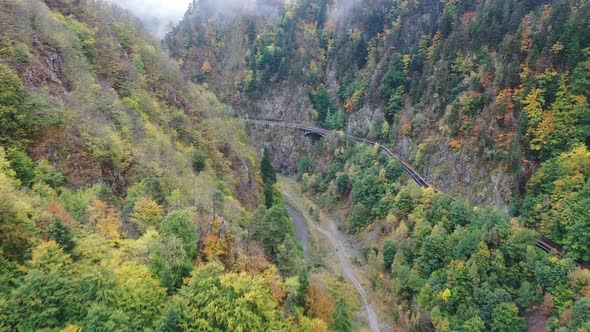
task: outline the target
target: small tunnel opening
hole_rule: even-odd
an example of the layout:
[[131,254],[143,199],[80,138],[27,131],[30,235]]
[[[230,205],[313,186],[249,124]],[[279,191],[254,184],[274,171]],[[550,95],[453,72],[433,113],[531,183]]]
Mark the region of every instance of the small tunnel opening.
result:
[[304,136],[310,139],[312,143],[316,143],[322,139],[323,139],[323,135],[317,133],[311,132],[304,132]]

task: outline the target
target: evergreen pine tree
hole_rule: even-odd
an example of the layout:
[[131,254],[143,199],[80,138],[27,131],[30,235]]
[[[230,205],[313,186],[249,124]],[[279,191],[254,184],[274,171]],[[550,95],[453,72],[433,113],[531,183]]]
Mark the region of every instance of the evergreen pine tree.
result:
[[335,308],[333,315],[333,319],[332,330],[339,332],[348,332],[353,331],[351,320],[346,302],[343,298],[339,298],[336,303]]
[[308,269],[302,269],[299,273],[298,277],[299,281],[299,286],[297,292],[297,301],[298,305],[303,306],[305,305],[305,296],[307,289],[309,285],[309,274],[307,270]]
[[261,171],[264,183],[268,183],[273,185],[277,182],[276,173],[271,158],[269,148],[265,147],[263,152],[263,156],[261,162]]
[[384,266],[387,271],[390,271],[391,267],[393,263],[396,252],[395,245],[393,241],[391,240],[386,240],[383,245],[383,260]]
[[277,181],[276,174],[269,151],[267,147],[265,147],[263,152],[263,156],[261,162],[261,174],[263,179],[264,185],[265,204],[267,208],[271,208],[274,203],[274,185]]
[[183,331],[181,326],[182,320],[182,316],[180,312],[173,305],[168,311],[166,315],[162,320],[156,331],[161,332],[174,332],[179,331],[177,332]]
[[76,245],[73,239],[70,229],[58,218],[56,218],[55,221],[50,230],[50,233],[53,239],[62,247],[64,251],[69,253],[73,250]]

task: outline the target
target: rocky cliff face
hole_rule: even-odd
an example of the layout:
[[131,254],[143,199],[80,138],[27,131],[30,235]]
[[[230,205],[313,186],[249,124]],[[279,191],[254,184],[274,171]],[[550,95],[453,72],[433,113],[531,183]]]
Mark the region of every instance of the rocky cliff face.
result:
[[[486,205],[490,204],[500,206],[507,211],[507,203],[505,197],[509,196],[514,190],[514,176],[510,174],[497,163],[485,159],[474,154],[472,148],[466,147],[452,148],[450,139],[433,130],[429,130],[413,138],[408,135],[401,135],[387,145],[401,157],[412,164],[429,183],[439,190],[453,196],[460,196],[468,198],[473,203]],[[374,110],[367,106],[352,115],[349,119],[346,131],[352,135],[363,137],[369,137],[374,124],[384,121],[384,115],[381,109]]]
[[287,122],[300,123],[313,123],[313,106],[309,97],[309,88],[299,85],[293,85],[288,82],[273,85],[273,88],[265,91],[257,98],[242,106],[238,106],[238,117],[268,120],[279,120]]
[[267,146],[270,150],[275,168],[280,172],[287,174],[295,174],[300,161],[312,148],[315,142],[310,138],[303,135],[299,130],[290,128],[280,127],[265,127],[258,125],[248,125],[248,131],[250,135],[250,143],[260,156],[264,147]]
[[[521,194],[523,184],[539,162],[539,155],[528,148],[523,100],[533,87],[547,88],[547,99],[552,100],[559,76],[566,76],[585,59],[583,50],[590,42],[584,21],[589,11],[585,4],[573,10],[567,0],[549,4],[545,1],[518,2],[513,0],[448,2],[424,1],[394,3],[390,1],[374,0],[365,2],[345,1],[257,1],[255,5],[273,7],[272,15],[257,15],[252,12],[210,11],[205,0],[190,10],[185,18],[166,38],[166,43],[192,80],[209,86],[235,108],[240,116],[298,122],[313,122],[319,126],[330,126],[325,115],[340,108],[347,116],[347,132],[376,139],[392,147],[436,186],[452,195],[464,195],[475,203],[506,205],[511,198]],[[322,89],[328,92],[330,101],[315,102],[312,97]],[[574,33],[566,32],[573,25],[583,27]]]
[[[0,68],[15,74],[22,83],[22,101],[17,116],[9,120],[20,129],[11,134],[0,129],[0,139],[8,152],[11,148],[21,151],[37,163],[58,174],[59,184],[72,189],[81,189],[99,184],[121,198],[127,195],[127,190],[142,183],[150,183],[160,195],[169,194],[176,189],[194,201],[204,197],[197,183],[215,188],[214,180],[219,179],[227,183],[226,192],[231,194],[246,208],[257,208],[260,196],[257,163],[251,150],[244,148],[242,131],[225,113],[227,107],[210,92],[184,79],[177,64],[164,53],[158,42],[135,19],[105,4],[82,1],[11,1],[0,1]],[[201,159],[202,167],[194,169],[195,156]],[[210,205],[210,198],[205,196],[201,205]]]

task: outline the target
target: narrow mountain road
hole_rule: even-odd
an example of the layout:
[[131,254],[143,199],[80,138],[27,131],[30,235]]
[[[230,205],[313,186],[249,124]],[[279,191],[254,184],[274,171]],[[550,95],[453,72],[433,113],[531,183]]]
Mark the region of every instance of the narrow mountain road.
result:
[[297,199],[294,198],[292,194],[285,190],[283,190],[283,195],[289,204],[298,210],[304,217],[308,226],[328,239],[331,245],[334,249],[341,267],[343,273],[357,291],[365,308],[369,328],[371,332],[379,332],[380,330],[377,316],[370,303],[366,291],[357,278],[354,272],[355,267],[350,264],[348,259],[345,255],[346,251],[346,247],[340,242],[339,237],[334,230],[338,228],[331,220],[330,229],[324,229],[317,224],[309,214],[305,207],[301,206]]
[[[280,126],[302,130],[303,131],[317,134],[323,137],[331,131],[321,128],[319,128],[303,124],[291,123],[273,120],[242,119],[250,123],[265,126]],[[404,172],[409,175],[416,184],[424,188],[428,188],[432,186],[421,176],[413,168],[410,164],[405,161],[398,155],[390,149],[383,145],[379,145],[379,149],[383,152],[400,161],[402,165]],[[537,240],[536,245],[538,248],[548,253],[554,253],[567,258],[567,254],[560,245],[548,239],[541,237],[541,239]],[[349,135],[344,136],[349,140],[362,144],[375,145],[379,143],[367,139]],[[590,262],[579,259],[574,259],[574,263],[580,268],[590,270]],[[436,192],[440,192],[436,188],[432,187]],[[449,197],[454,200],[454,198],[450,196]]]
[[[326,129],[314,127],[308,125],[278,121],[270,120],[248,119],[243,119],[243,120],[253,124],[261,125],[266,127],[273,126],[282,126],[284,127],[298,129],[305,132],[312,133],[322,136],[328,135],[331,131]],[[413,167],[390,149],[383,145],[379,145],[379,149],[383,152],[400,161],[403,169],[412,179],[416,184],[427,189],[432,186],[422,177],[418,173]],[[371,145],[375,145],[379,143],[367,139],[346,134],[346,138],[354,142]]]

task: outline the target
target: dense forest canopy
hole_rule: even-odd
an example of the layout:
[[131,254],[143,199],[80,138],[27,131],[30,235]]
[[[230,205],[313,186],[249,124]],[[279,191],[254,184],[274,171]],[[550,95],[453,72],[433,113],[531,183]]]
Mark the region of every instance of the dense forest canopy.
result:
[[[181,61],[183,70],[192,81],[206,84],[241,114],[263,118],[311,121],[330,129],[342,129],[361,135],[368,135],[398,149],[402,155],[444,190],[464,195],[476,203],[493,203],[520,210],[527,182],[540,164],[580,145],[590,145],[588,114],[590,44],[589,7],[586,1],[514,1],[510,0],[470,1],[255,1],[253,7],[272,8],[276,15],[257,15],[258,10],[245,11],[236,19],[234,10],[218,11],[214,1],[203,0],[193,4],[182,21],[164,39],[172,55]],[[459,176],[468,172],[472,177]]]
[[[363,255],[375,295],[383,298],[399,330],[426,331],[523,331],[528,323],[541,321],[547,330],[584,331],[590,327],[590,309],[589,305],[590,271],[577,268],[572,259],[541,251],[534,246],[540,235],[524,219],[511,217],[496,207],[475,207],[460,199],[453,199],[445,194],[418,187],[402,170],[401,164],[375,149],[357,145],[335,137],[327,140],[326,145],[336,151],[325,172],[310,170],[300,173],[303,189],[316,197],[325,208],[351,210],[341,227],[363,239]],[[578,228],[578,238],[568,237],[577,247],[566,247],[574,249],[588,248],[582,222],[569,226]],[[312,166],[324,156],[312,152],[307,162]],[[584,147],[578,153],[588,153]]]
[[[574,262],[590,260],[590,3],[576,0],[536,1],[494,0],[331,0],[193,1],[181,20],[160,42],[128,12],[107,1],[71,0],[3,0],[0,4],[0,331],[139,331],[349,331],[360,328],[359,301],[353,287],[327,265],[319,249],[305,258],[283,200],[276,165],[296,176],[303,192],[329,214],[341,219],[339,226],[363,251],[354,260],[368,277],[371,295],[380,301],[397,331],[519,331],[541,327],[550,331],[590,331],[590,272]],[[237,117],[304,122],[333,131],[304,145],[298,161],[284,156],[290,149],[273,141],[252,139],[252,129]],[[391,147],[442,191],[416,186],[404,172],[403,163],[380,152],[379,143]],[[379,141],[373,148],[348,142],[345,132]],[[551,240],[563,251],[546,253],[534,247],[541,237]],[[319,211],[308,211],[321,224]]]
[[332,311],[321,316],[309,307],[318,297],[338,301],[339,315],[350,321],[353,302],[347,285],[331,277],[309,280],[301,252],[275,184],[276,178],[268,155],[260,162],[255,152],[246,145],[246,132],[232,118],[233,110],[204,87],[186,81],[176,61],[170,59],[156,39],[134,18],[118,7],[99,1],[6,1],[0,2],[0,330],[129,331],[147,330],[320,331],[330,328]]
[[[590,7],[586,1],[525,1],[499,0],[473,1],[256,1],[253,6],[271,6],[278,14],[263,17],[246,10],[238,17],[212,8],[214,1],[196,1],[185,17],[164,39],[173,56],[180,60],[189,80],[207,85],[242,115],[266,119],[313,123],[317,126],[363,135],[393,147],[435,185],[460,200],[404,184],[400,164],[342,142],[336,134],[288,170],[297,171],[304,188],[331,210],[343,209],[348,217],[342,227],[365,238],[370,269],[374,269],[375,288],[387,295],[394,294],[395,316],[404,327],[420,330],[522,330],[525,322],[519,318],[541,307],[551,329],[587,330],[588,291],[573,286],[584,272],[576,271],[571,259],[590,260],[588,200],[590,129]],[[548,257],[534,249],[534,242],[544,236],[564,248],[568,258]],[[456,194],[465,194],[470,202],[496,203],[504,209],[474,208]],[[371,244],[376,229],[380,229],[378,245]],[[331,151],[327,165],[325,151]]]

